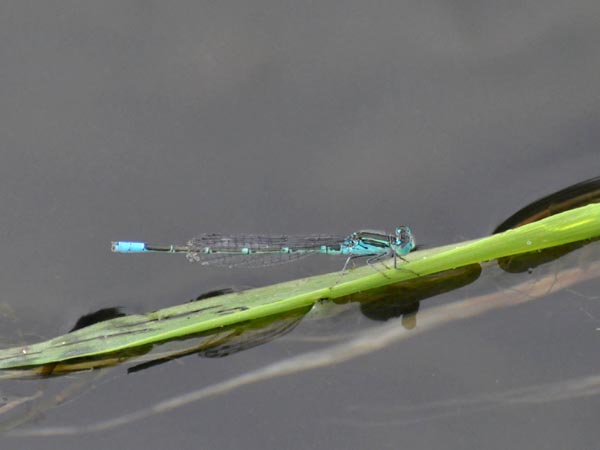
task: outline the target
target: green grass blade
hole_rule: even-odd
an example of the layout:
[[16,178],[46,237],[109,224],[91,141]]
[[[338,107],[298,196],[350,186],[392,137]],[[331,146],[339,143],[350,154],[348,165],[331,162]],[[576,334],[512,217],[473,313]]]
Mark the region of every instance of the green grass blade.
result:
[[519,228],[477,240],[412,253],[407,257],[408,261],[398,270],[380,265],[381,272],[377,272],[368,267],[361,267],[346,274],[340,279],[339,273],[321,275],[241,292],[229,294],[168,308],[142,315],[127,316],[99,323],[47,341],[26,346],[0,350],[0,369],[9,369],[62,362],[79,358],[105,354],[217,329],[253,320],[309,307],[321,299],[334,299],[417,277],[512,255],[544,249],[600,236],[600,204],[594,204],[565,212]]

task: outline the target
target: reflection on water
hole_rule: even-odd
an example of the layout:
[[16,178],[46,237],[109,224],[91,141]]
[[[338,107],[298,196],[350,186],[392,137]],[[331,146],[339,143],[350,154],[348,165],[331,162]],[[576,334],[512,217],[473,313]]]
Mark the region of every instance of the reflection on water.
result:
[[68,331],[72,332],[92,325],[98,323],[116,318],[125,316],[126,315],[121,308],[113,307],[104,308],[88,314],[84,315],[79,318],[74,326]]
[[[496,227],[493,234],[498,233],[540,220],[546,217],[589,204],[600,202],[600,176],[573,185],[542,198],[524,207]],[[504,270],[511,273],[518,273],[530,271],[541,265],[557,259],[564,255],[580,248],[590,242],[588,241],[571,243],[534,252],[511,256],[499,259],[498,264]]]
[[[386,321],[392,318],[402,317],[402,325],[409,329],[416,327],[416,317],[421,301],[445,293],[458,289],[474,282],[481,275],[481,267],[478,263],[468,266],[423,277],[412,279],[407,282],[387,286],[371,291],[367,294],[354,294],[348,297],[348,301],[358,301],[360,305],[360,311],[368,318],[379,321]],[[335,301],[339,302],[344,300],[343,298]]]
[[[280,314],[249,321],[205,332],[151,344],[145,344],[122,351],[90,357],[78,358],[59,363],[9,372],[7,376],[24,378],[40,376],[44,377],[55,376],[71,372],[120,364],[128,361],[138,363],[127,370],[129,373],[138,372],[175,359],[194,354],[209,358],[224,357],[265,344],[292,331],[310,310],[312,320],[320,316],[313,311],[322,308],[324,303],[331,303],[327,317],[343,312],[342,304],[359,303],[361,313],[373,321],[384,321],[401,317],[400,324],[409,330],[416,327],[416,315],[423,300],[458,289],[474,282],[482,272],[479,264],[464,267],[398,283],[342,297],[334,301],[322,300],[319,304]],[[88,314],[79,319],[74,329],[78,329],[125,314],[118,308],[104,308],[94,313]],[[231,292],[230,287],[202,294],[192,301],[197,302]]]
[[494,234],[501,232],[543,219],[552,215],[589,204],[600,202],[600,176],[581,182],[551,194],[536,201],[524,207],[496,227]]
[[504,391],[450,399],[407,406],[398,406],[387,408],[360,407],[355,409],[350,415],[344,418],[333,418],[332,423],[342,423],[359,427],[388,426],[393,425],[398,426],[415,424],[434,420],[479,413],[485,411],[516,406],[543,404],[585,397],[600,395],[600,374],[585,377],[577,378],[550,383],[546,383]]
[[284,315],[256,320],[244,325],[232,327],[228,327],[224,330],[208,334],[200,340],[200,344],[185,349],[167,352],[163,355],[155,355],[150,361],[138,364],[128,369],[128,373],[134,373],[187,355],[194,354],[208,358],[221,358],[265,344],[292,331],[306,314],[308,309],[294,311]]

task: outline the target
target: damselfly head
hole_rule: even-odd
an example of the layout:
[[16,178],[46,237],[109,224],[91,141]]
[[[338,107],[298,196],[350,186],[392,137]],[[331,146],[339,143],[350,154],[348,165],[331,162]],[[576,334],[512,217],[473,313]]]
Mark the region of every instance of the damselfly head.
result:
[[353,233],[346,237],[342,245],[347,248],[349,248],[353,247],[356,243],[358,238],[356,232]]
[[396,228],[396,241],[395,245],[400,249],[399,254],[407,254],[416,247],[414,236],[411,231],[409,227],[403,225]]

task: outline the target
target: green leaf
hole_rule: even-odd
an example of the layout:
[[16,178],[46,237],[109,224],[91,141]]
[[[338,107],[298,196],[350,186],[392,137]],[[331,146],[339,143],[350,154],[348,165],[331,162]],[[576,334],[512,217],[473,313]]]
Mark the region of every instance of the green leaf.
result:
[[101,355],[166,341],[266,317],[308,308],[322,299],[334,299],[419,277],[516,254],[531,252],[600,236],[600,204],[592,204],[549,217],[530,224],[485,238],[412,253],[405,257],[408,261],[395,269],[378,264],[378,272],[367,266],[350,271],[342,276],[337,272],[229,294],[164,309],[142,315],[125,316],[96,324],[47,341],[26,346],[0,350],[0,369],[14,369],[69,361],[74,359]]

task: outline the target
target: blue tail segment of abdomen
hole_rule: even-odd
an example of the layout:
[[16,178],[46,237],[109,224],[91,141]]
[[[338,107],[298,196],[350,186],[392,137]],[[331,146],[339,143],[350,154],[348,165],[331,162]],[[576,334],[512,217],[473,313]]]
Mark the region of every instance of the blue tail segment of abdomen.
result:
[[117,241],[112,243],[112,251],[118,253],[139,253],[147,251],[145,243],[141,242]]

